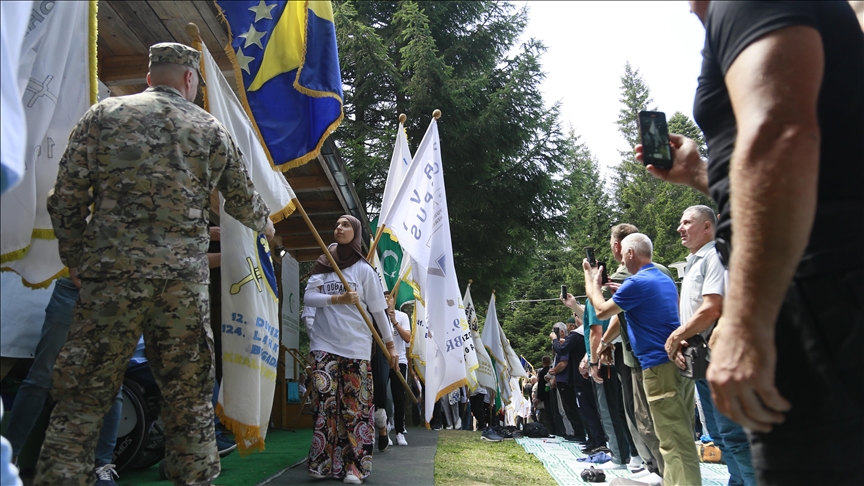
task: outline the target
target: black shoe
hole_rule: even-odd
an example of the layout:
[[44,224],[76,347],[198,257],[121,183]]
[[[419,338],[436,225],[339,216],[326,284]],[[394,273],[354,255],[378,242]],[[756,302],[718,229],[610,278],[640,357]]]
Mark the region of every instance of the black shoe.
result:
[[595,469],[592,465],[589,469],[586,469],[581,472],[580,476],[584,481],[589,482],[605,482],[606,478],[604,471],[599,469]]
[[380,452],[381,452],[385,451],[388,447],[390,443],[390,440],[388,435],[378,435],[378,448]]
[[589,456],[595,454],[599,452],[604,452],[611,455],[612,453],[610,449],[608,447],[604,446],[599,446],[584,452]]
[[238,448],[236,442],[230,441],[222,437],[217,437],[216,441],[217,445],[218,454],[221,459],[229,455]]
[[500,442],[505,439],[499,435],[491,428],[486,428],[481,435],[481,439],[492,442]]

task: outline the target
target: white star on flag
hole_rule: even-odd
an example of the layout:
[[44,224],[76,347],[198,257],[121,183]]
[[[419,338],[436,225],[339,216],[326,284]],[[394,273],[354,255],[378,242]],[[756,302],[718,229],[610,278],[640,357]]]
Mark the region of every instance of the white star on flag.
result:
[[267,5],[264,0],[260,0],[259,6],[251,7],[248,9],[256,14],[254,22],[257,22],[262,19],[272,19],[271,10],[277,6],[277,4]]
[[255,59],[251,56],[246,56],[243,52],[241,47],[239,45],[237,49],[236,56],[237,62],[241,69],[247,72],[247,74],[251,74],[249,67],[249,63]]
[[261,32],[256,30],[253,24],[250,24],[249,30],[245,33],[237,36],[245,39],[245,43],[243,47],[248,48],[252,45],[258,45],[258,47],[262,49],[264,48],[260,40],[266,35],[266,31]]

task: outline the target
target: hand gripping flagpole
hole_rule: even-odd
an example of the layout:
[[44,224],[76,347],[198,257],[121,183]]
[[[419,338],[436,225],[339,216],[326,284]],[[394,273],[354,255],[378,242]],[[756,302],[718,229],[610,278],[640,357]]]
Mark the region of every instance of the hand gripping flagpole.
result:
[[[371,262],[379,241],[382,236],[385,226],[380,220],[373,242],[370,246],[370,249],[366,259]],[[408,117],[403,113],[398,116],[400,124],[404,124]]]
[[[326,245],[321,238],[297,197],[295,196],[292,200],[297,210],[301,215],[324,253],[327,257],[333,269],[337,273],[345,288],[350,290],[351,288],[343,274],[336,264]],[[391,356],[382,340],[375,330],[371,321],[358,301],[355,305],[363,318],[373,337],[389,363]],[[201,42],[199,28],[193,23],[189,23],[186,27],[187,32],[193,40],[193,42]],[[404,377],[401,373],[396,373],[407,392],[413,403],[417,405],[418,401]]]
[[[332,268],[339,277],[344,287],[350,291],[351,288],[343,274],[334,260],[332,255],[318,233],[296,196],[292,201],[306,223],[319,245],[330,262]],[[391,356],[381,338],[377,333],[369,317],[361,305],[358,301],[355,305],[363,318],[373,337],[389,363]],[[414,404],[418,404],[418,401],[402,373],[396,373]]]

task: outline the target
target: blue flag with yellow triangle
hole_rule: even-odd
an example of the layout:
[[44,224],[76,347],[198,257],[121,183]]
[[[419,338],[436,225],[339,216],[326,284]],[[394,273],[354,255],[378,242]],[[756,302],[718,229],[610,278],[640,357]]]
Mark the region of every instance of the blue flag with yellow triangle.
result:
[[218,4],[229,26],[230,43],[225,50],[234,65],[236,78],[242,80],[241,101],[260,134],[272,166],[277,170],[285,171],[303,164],[317,156],[326,138],[341,122],[343,97],[331,1],[241,0],[219,0]]

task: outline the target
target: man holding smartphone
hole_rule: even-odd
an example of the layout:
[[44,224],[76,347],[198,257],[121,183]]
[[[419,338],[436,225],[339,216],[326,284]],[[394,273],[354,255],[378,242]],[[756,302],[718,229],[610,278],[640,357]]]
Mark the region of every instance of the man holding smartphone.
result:
[[[694,105],[695,119],[704,132],[709,150],[709,162],[700,159],[694,142],[679,135],[669,135],[675,154],[672,168],[664,171],[648,165],[648,172],[670,182],[690,185],[717,200],[720,213],[716,244],[729,270],[728,298],[712,342],[712,362],[707,374],[718,410],[748,429],[759,484],[864,484],[864,470],[857,464],[864,455],[864,382],[859,375],[864,366],[864,261],[860,254],[864,228],[859,222],[864,211],[864,162],[859,144],[864,128],[864,34],[848,2],[691,2],[691,8],[706,28],[702,71]],[[808,436],[808,447],[789,449],[788,445]]]
[[[715,250],[716,215],[710,207],[698,205],[689,207],[683,212],[678,229],[682,244],[690,250],[681,287],[681,295],[679,301],[679,314],[682,325],[670,335],[665,344],[667,355],[680,369],[685,369],[685,358],[681,350],[688,345],[686,340],[698,335],[708,339],[722,311],[725,281],[725,271]],[[722,456],[730,474],[730,484],[742,484],[746,486],[755,486],[757,482],[753,468],[749,443],[742,427],[717,411],[714,406],[707,380],[703,378],[695,381],[709,434],[722,452]]]
[[668,337],[679,325],[677,305],[678,297],[676,285],[652,263],[653,247],[650,239],[645,234],[638,233],[627,236],[622,242],[622,262],[631,274],[608,301],[601,291],[600,273],[590,266],[587,259],[583,263],[587,294],[599,319],[607,319],[626,310],[628,333],[633,350],[643,370],[643,383],[664,463],[663,483],[669,485],[686,485],[701,484],[700,462],[693,443],[695,392],[693,382],[680,376],[675,365],[668,359],[664,346]]

